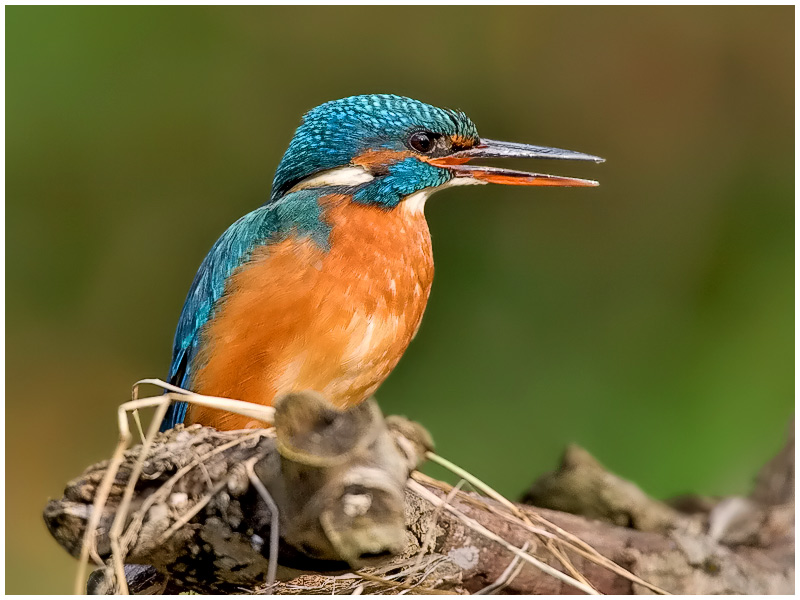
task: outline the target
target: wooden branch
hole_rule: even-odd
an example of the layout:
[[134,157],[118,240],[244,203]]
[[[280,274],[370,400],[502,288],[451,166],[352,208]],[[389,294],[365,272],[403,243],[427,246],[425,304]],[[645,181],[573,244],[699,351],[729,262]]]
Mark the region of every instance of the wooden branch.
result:
[[[575,593],[579,590],[624,594],[665,590],[672,593],[792,593],[794,589],[794,439],[764,470],[750,498],[684,499],[681,509],[653,500],[632,484],[610,473],[579,447],[568,450],[560,470],[536,483],[526,499],[585,515],[522,505],[510,506],[479,495],[458,490],[417,473],[409,483],[408,476],[431,445],[423,427],[398,417],[383,418],[373,403],[345,412],[334,411],[317,397],[302,394],[276,408],[276,430],[224,432],[195,427],[158,434],[144,468],[122,538],[127,582],[132,592],[153,593],[186,591],[306,593],[399,592],[410,589],[430,593]],[[64,498],[49,502],[44,517],[53,536],[72,554],[78,556],[96,489],[109,464],[99,463],[68,484]],[[127,453],[103,512],[97,539],[97,559],[108,560],[111,550],[107,532],[138,454],[136,447]],[[279,522],[278,582],[274,589],[268,588],[269,542],[275,522]],[[106,567],[93,573],[88,587],[98,594],[116,590],[112,570]],[[270,510],[264,492],[277,504],[279,520]]]

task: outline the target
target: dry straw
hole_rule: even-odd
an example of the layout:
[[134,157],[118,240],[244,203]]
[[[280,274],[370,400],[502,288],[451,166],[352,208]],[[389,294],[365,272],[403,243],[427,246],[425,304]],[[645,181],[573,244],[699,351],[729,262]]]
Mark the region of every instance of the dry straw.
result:
[[[599,594],[569,560],[566,549],[656,593],[667,594],[664,590],[646,582],[602,555],[586,543],[534,513],[528,514],[469,472],[436,454],[428,453],[427,458],[451,471],[462,480],[442,498],[428,490],[421,482],[443,486],[416,471],[408,483],[409,490],[435,507],[428,532],[432,532],[442,511],[446,510],[472,531],[494,542],[512,554],[510,563],[502,575],[479,593],[496,593],[509,584],[526,563],[586,594]],[[132,400],[118,407],[119,441],[94,499],[93,508],[84,536],[75,583],[75,594],[84,594],[87,568],[90,558],[99,565],[104,565],[96,550],[96,534],[103,509],[132,438],[128,414],[132,413],[142,440],[141,449],[134,464],[109,534],[116,585],[120,593],[129,594],[124,571],[125,556],[135,542],[147,510],[156,502],[167,497],[180,478],[216,454],[259,437],[274,435],[274,429],[256,430],[216,448],[181,468],[144,502],[135,515],[129,515],[131,500],[160,423],[171,402],[179,400],[193,404],[241,414],[263,422],[273,422],[275,409],[230,399],[198,395],[156,379],[144,379],[133,385]],[[410,558],[400,570],[393,564],[391,575],[378,569],[370,573],[356,572],[342,576],[310,576],[311,585],[303,585],[298,582],[283,584],[287,592],[314,591],[359,594],[377,586],[374,591],[406,593],[413,591],[432,593],[443,592],[421,585],[445,558],[426,555],[434,538],[428,533],[418,554]],[[527,541],[520,549],[452,506],[455,497],[464,502],[475,503],[543,540],[545,547],[559,562],[566,572],[556,569],[529,553]],[[245,466],[249,480],[270,509],[271,517],[269,563],[264,592],[271,593],[275,588],[279,535],[277,507],[249,461]],[[215,485],[165,532],[159,541],[163,542],[198,513],[224,485],[224,481]],[[145,384],[154,385],[168,391],[158,396],[139,399],[139,387]],[[145,435],[137,411],[145,408],[155,408],[154,417]],[[464,493],[459,489],[465,481],[497,503],[492,503]]]

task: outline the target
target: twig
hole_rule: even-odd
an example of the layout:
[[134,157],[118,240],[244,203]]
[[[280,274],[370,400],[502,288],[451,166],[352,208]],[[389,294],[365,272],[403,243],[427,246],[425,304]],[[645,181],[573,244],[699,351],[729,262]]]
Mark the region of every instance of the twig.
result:
[[[534,525],[527,516],[515,505],[487,484],[467,471],[448,460],[430,451],[425,454],[427,458],[437,463],[470,482],[478,489],[497,501],[508,509],[522,521],[531,527]],[[566,555],[554,548],[552,543],[549,539],[545,544],[551,552],[572,575],[577,580],[589,587],[593,587],[577,570]]]
[[[124,535],[123,542],[126,548],[132,544],[145,515],[152,505],[158,501],[166,499],[176,483],[193,469],[199,466],[203,466],[210,458],[231,448],[245,443],[251,440],[265,435],[265,430],[257,430],[252,434],[227,442],[200,456],[187,465],[181,468],[167,480],[152,494],[145,499],[126,530]],[[214,484],[208,478],[209,487]]]
[[91,516],[84,535],[74,589],[76,595],[83,595],[90,552],[96,555],[96,531],[104,508],[118,471],[124,459],[124,454],[131,440],[130,431],[127,420],[127,411],[160,404],[165,412],[169,402],[165,396],[155,399],[151,398],[126,402],[118,407],[118,428],[120,437],[106,473],[98,487],[93,504]]
[[[133,467],[116,515],[109,533],[109,538],[112,550],[112,559],[118,588],[121,594],[125,595],[129,594],[126,577],[124,571],[124,561],[119,543],[119,539],[122,533],[127,514],[137,482],[153,441],[158,431],[161,421],[166,413],[168,406],[167,402],[162,402],[157,408],[138,458]],[[121,411],[120,418],[125,418],[125,424],[127,427],[127,414]],[[130,431],[126,430],[126,439],[130,440]]]
[[227,485],[227,481],[224,478],[219,481],[201,498],[188,510],[179,517],[175,521],[159,538],[158,543],[162,544],[166,541],[181,527],[187,523],[207,505],[215,495]]
[[[156,407],[157,411],[150,429],[156,432],[171,402],[178,399],[203,406],[225,410],[266,422],[272,422],[274,418],[274,408],[230,399],[199,395],[157,379],[150,378],[137,381],[132,388],[132,400],[123,404],[118,407],[118,428],[120,437],[105,475],[97,489],[91,515],[84,534],[74,588],[74,594],[79,595],[83,594],[90,554],[99,565],[96,549],[96,531],[101,519],[102,512],[132,437],[128,423],[127,412],[149,407]],[[167,389],[169,393],[156,397],[139,399],[139,385],[150,384]],[[131,475],[121,506],[125,513],[130,502],[130,492],[138,479],[139,472],[135,477]],[[124,574],[124,566],[114,558],[116,575]],[[119,585],[121,593],[127,593],[127,585],[124,576]],[[112,549],[118,544],[118,539],[110,534]],[[145,457],[145,445],[150,445],[145,438],[140,456]],[[111,529],[118,533],[121,526]],[[137,466],[143,465],[143,457],[141,462],[137,462]],[[113,524],[117,523],[118,514]]]
[[270,547],[268,560],[267,581],[266,593],[271,593],[274,589],[277,571],[279,543],[279,517],[278,508],[272,497],[254,470],[254,465],[256,458],[246,463],[247,472],[251,482],[257,490],[267,505],[270,511]]
[[[598,595],[597,591],[572,577],[561,572],[521,550],[501,537],[495,534],[473,519],[465,515],[451,505],[444,505],[444,508],[453,514],[472,530],[497,543],[536,567],[545,573],[588,594]],[[408,487],[420,496],[432,503],[434,506],[443,505],[443,500],[438,497],[411,478],[408,482]]]
[[462,478],[452,489],[445,498],[444,504],[436,507],[431,517],[430,522],[423,541],[412,569],[410,575],[420,568],[423,559],[434,539],[436,528],[436,524],[441,513],[445,505],[450,503],[465,482]]
[[[507,567],[497,580],[484,588],[478,591],[473,595],[483,595],[492,594],[507,586],[519,573],[522,567],[520,556],[515,555]],[[521,549],[523,551],[527,551],[529,547],[529,542],[526,542]]]
[[388,579],[367,573],[356,571],[356,575],[366,580],[371,581],[385,585],[390,589],[398,588],[410,590],[416,589],[425,594],[444,595],[453,595],[454,592],[432,588],[428,588],[417,585],[410,585],[403,582],[395,582]]
[[274,407],[226,398],[196,394],[158,379],[150,378],[137,381],[133,386],[137,394],[139,385],[149,384],[161,387],[183,396],[180,400],[201,406],[223,410],[250,417],[257,420],[269,423],[273,422],[275,411]]
[[[608,569],[618,575],[645,587],[658,594],[665,595],[671,595],[667,591],[642,579],[603,555],[584,541],[547,520],[539,515],[532,514],[531,517],[545,526],[550,528],[562,537],[562,541],[566,542],[572,550],[589,560]],[[498,511],[495,513],[538,535],[543,535],[542,531],[533,525],[526,514],[522,512],[519,508],[475,476],[441,456],[428,451],[426,458],[441,465],[460,477],[465,479],[474,486],[509,509],[512,513],[520,518],[521,523],[510,516]],[[549,533],[547,537],[554,537]],[[491,509],[491,505],[486,504]]]

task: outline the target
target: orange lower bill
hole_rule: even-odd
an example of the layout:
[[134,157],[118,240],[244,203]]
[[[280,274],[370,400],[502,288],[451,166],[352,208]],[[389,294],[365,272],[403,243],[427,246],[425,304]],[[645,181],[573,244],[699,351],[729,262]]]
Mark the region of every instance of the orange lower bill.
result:
[[506,169],[464,164],[464,158],[448,161],[447,157],[429,160],[432,165],[446,168],[453,172],[457,177],[468,177],[482,182],[509,185],[532,186],[579,187],[594,187],[599,185],[598,181],[543,174],[531,173]]

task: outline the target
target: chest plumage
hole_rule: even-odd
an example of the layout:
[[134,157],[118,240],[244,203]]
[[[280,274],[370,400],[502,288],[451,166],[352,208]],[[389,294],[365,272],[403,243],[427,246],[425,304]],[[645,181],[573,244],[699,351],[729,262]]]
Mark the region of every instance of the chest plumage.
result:
[[[334,194],[319,198],[320,220],[329,228],[328,245],[318,243],[312,236],[296,232],[279,242],[257,246],[249,260],[230,275],[215,315],[201,330],[201,349],[194,358],[190,388],[203,394],[233,398],[268,405],[281,393],[306,389],[317,390],[340,408],[355,404],[370,396],[396,365],[420,325],[434,275],[429,231],[423,215],[413,202],[390,209],[352,202],[349,196]],[[226,429],[257,425],[240,416],[199,408],[189,410],[188,420]]]

